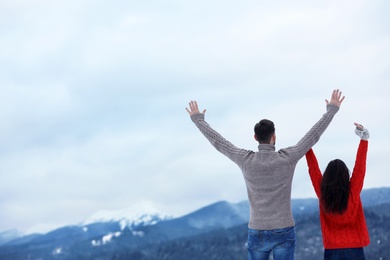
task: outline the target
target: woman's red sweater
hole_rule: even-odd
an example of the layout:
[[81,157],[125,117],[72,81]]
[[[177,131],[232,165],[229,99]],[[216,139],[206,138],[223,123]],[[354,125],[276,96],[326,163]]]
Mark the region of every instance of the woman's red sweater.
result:
[[[357,153],[355,164],[350,182],[350,191],[347,211],[342,214],[333,214],[325,213],[321,204],[320,205],[320,218],[322,233],[323,244],[325,249],[355,248],[367,246],[370,242],[362,205],[360,197],[360,193],[362,189],[366,170],[366,162],[368,146],[368,141],[361,139]],[[315,154],[311,148],[306,155],[307,165],[308,163],[310,177],[315,190],[316,194],[319,199],[321,198],[321,191],[320,186],[322,179],[322,175]]]

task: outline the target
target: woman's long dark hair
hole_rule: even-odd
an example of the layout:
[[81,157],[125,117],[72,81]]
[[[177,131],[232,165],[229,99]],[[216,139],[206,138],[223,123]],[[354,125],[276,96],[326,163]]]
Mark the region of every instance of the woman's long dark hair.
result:
[[350,186],[349,183],[349,170],[346,165],[342,160],[336,159],[329,163],[323,175],[321,186],[321,201],[324,211],[328,213],[341,214],[347,209],[348,203]]

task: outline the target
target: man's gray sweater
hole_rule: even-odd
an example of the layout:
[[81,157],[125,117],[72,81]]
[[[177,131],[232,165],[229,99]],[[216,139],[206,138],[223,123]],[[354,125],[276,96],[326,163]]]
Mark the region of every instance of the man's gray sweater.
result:
[[191,119],[203,134],[217,150],[229,158],[239,166],[243,174],[245,180],[250,206],[250,213],[249,228],[261,230],[269,230],[290,227],[295,225],[292,215],[291,202],[291,189],[294,172],[297,163],[306,153],[319,139],[328,126],[339,109],[339,107],[331,104],[327,104],[327,111],[321,118],[306,134],[296,145],[285,148],[275,151],[275,146],[270,144],[259,144],[257,152],[238,148],[224,138],[210,126],[204,119],[204,114],[202,113],[192,115]]

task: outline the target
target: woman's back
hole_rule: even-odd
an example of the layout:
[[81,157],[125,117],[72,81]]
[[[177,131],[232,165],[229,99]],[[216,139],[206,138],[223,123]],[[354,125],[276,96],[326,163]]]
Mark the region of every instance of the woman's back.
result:
[[324,249],[354,248],[367,246],[370,242],[362,205],[360,197],[360,193],[362,189],[366,170],[366,162],[368,146],[368,140],[362,139],[359,144],[355,164],[349,184],[348,191],[348,198],[346,207],[342,210],[335,210],[339,207],[334,207],[334,201],[323,201],[333,196],[323,196],[322,192],[337,192],[337,189],[343,188],[343,185],[337,188],[333,187],[327,190],[326,185],[336,185],[331,179],[324,181],[324,177],[341,176],[335,175],[334,168],[332,172],[328,172],[329,176],[322,175],[318,163],[312,148],[306,155],[307,162],[310,176],[313,186],[319,199],[320,215],[321,226]]

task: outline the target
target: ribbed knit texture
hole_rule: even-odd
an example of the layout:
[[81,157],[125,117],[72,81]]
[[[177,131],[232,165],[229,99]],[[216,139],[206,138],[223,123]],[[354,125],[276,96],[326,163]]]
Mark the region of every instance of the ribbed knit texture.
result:
[[[320,202],[320,219],[322,232],[323,244],[325,249],[355,248],[367,246],[370,242],[362,205],[360,195],[363,185],[366,169],[366,161],[368,146],[368,141],[361,139],[357,153],[355,164],[350,182],[350,192],[347,210],[342,214],[333,214],[325,213]],[[312,149],[306,154],[306,158],[309,169],[309,173],[316,193],[319,199],[321,196],[320,186],[322,179],[322,175],[319,167],[318,162]]]
[[291,202],[291,186],[295,168],[297,163],[305,154],[318,140],[330,123],[333,117],[337,112],[339,107],[332,105],[327,105],[327,111],[321,118],[296,145],[282,149],[276,152],[274,145],[268,144],[260,144],[257,152],[238,148],[224,138],[210,126],[204,119],[204,114],[199,113],[191,116],[192,120],[203,134],[217,150],[226,156],[238,165],[242,171],[245,180],[250,206],[250,213],[249,228],[261,230],[268,230],[289,227],[296,225],[292,217]]

